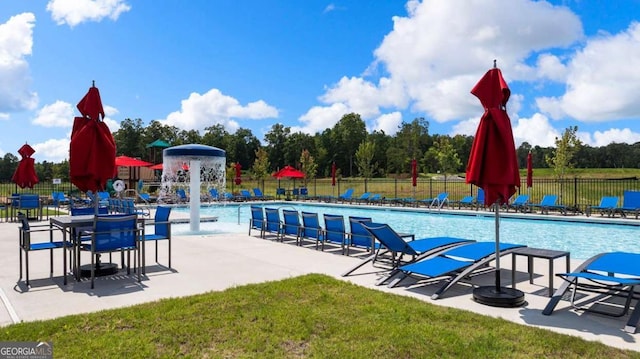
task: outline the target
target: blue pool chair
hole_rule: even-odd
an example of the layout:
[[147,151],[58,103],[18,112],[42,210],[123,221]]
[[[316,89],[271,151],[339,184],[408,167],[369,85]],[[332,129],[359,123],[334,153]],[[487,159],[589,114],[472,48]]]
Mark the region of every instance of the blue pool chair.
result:
[[282,233],[282,223],[280,219],[279,212],[277,208],[265,208],[265,218],[264,237],[266,237],[266,233],[271,233],[276,235],[276,240],[280,240]]
[[325,226],[324,233],[324,239],[322,242],[321,249],[324,250],[324,243],[330,243],[335,244],[340,246],[342,255],[345,253],[345,247],[347,243],[347,236],[345,228],[344,217],[341,215],[324,214],[324,222]]
[[[565,281],[554,294],[543,311],[543,315],[551,315],[567,290],[571,289],[570,303],[573,308],[605,315],[620,317],[626,315],[630,308],[631,301],[638,296],[634,288],[640,284],[640,254],[624,252],[607,252],[594,256],[582,263],[574,272],[559,274]],[[620,312],[605,311],[598,309],[598,304],[603,302],[594,302],[594,298],[587,296],[583,303],[589,303],[591,306],[578,306],[575,302],[576,292],[580,290],[599,294],[598,298],[605,300],[611,296],[606,294],[617,295],[626,295],[626,300]],[[625,326],[625,331],[635,334],[640,316],[640,303],[636,302],[634,309]]]
[[260,237],[264,237],[265,224],[266,222],[264,215],[264,211],[262,207],[256,206],[251,206],[250,210],[251,212],[251,216],[249,224],[249,235],[251,235],[251,230],[254,229],[258,230]]
[[284,237],[287,236],[294,237],[297,243],[299,243],[299,239],[300,233],[302,227],[298,211],[294,210],[282,209],[283,220],[282,229],[282,234],[281,239],[284,240]]
[[358,197],[355,199],[356,203],[360,203],[367,202],[372,193],[369,192],[365,192],[359,197]]
[[447,204],[448,200],[448,193],[446,192],[441,192],[434,198],[428,198],[417,201],[429,207],[430,208],[436,208],[440,209],[445,205]]
[[346,254],[349,255],[349,249],[353,246],[357,247],[364,248],[368,251],[373,251],[375,248],[375,240],[369,231],[367,231],[363,224],[372,223],[372,218],[368,217],[363,217],[349,216],[350,231],[348,234],[348,244]]
[[590,206],[586,208],[586,215],[589,216],[594,212],[599,212],[602,216],[606,215],[610,217],[614,216],[615,212],[617,211],[618,205],[618,197],[612,196],[603,196],[601,199],[600,204],[596,206]]
[[352,195],[353,197],[354,189],[352,188],[348,188],[344,193],[339,195],[336,199],[342,202],[351,202],[353,199]]
[[210,188],[209,191],[209,197],[208,195],[209,201],[217,201],[221,198],[220,197],[218,190],[215,188]]
[[240,197],[245,201],[254,199],[254,198],[249,190],[245,189],[241,189],[240,192]]
[[184,189],[180,188],[178,189],[176,189],[177,202],[180,203],[184,203],[188,202],[188,198]]
[[302,245],[304,239],[310,239],[315,241],[316,246],[316,250],[319,249],[319,245],[324,239],[324,231],[319,222],[318,214],[314,212],[306,212],[301,212],[302,222],[302,226],[300,234],[299,239],[298,245]]
[[528,205],[530,196],[526,194],[523,194],[519,195],[510,203],[505,208],[507,212],[511,209],[512,209],[517,212],[523,212],[523,213],[528,211]]
[[141,253],[142,257],[142,270],[145,274],[146,260],[145,258],[146,254],[146,242],[155,242],[155,260],[158,264],[158,241],[167,241],[168,251],[168,268],[171,269],[171,223],[169,219],[171,207],[165,206],[158,206],[156,209],[153,220],[145,223],[145,225],[153,226],[154,231],[151,233],[144,232],[140,239],[142,243],[142,249]]
[[[393,287],[399,284],[402,280],[408,276],[417,276],[427,278],[431,280],[438,278],[446,279],[445,284],[432,295],[431,299],[437,299],[445,292],[460,280],[468,276],[475,271],[481,268],[486,268],[488,263],[496,258],[496,244],[493,242],[476,242],[463,245],[440,252],[437,256],[434,256],[398,267],[400,274],[389,283],[389,287]],[[514,250],[525,246],[519,244],[503,243],[499,243],[499,255],[502,256],[510,253]]]
[[373,194],[368,198],[367,203],[372,204],[378,204],[382,203],[382,198],[381,194],[377,193]]
[[268,200],[273,198],[271,197],[265,196],[261,189],[257,187],[255,188],[253,188],[254,196],[255,199],[262,200]]
[[458,201],[452,202],[453,205],[457,205],[458,209],[470,207],[474,207],[476,202],[475,196],[471,195],[464,197]]
[[638,218],[640,211],[640,191],[635,191],[625,190],[623,193],[623,205],[617,210],[624,218],[627,214],[631,214],[635,215],[636,220]]
[[558,199],[558,195],[544,195],[540,203],[534,204],[530,204],[529,207],[538,209],[544,214],[548,214],[550,210],[555,210],[559,211],[563,214],[566,214],[567,210],[566,206],[557,204]]
[[[376,262],[380,260],[385,253],[391,255],[387,260],[390,271],[389,275],[378,281],[378,285],[382,284],[397,273],[398,267],[403,263],[410,263],[422,257],[427,256],[452,247],[475,241],[471,240],[451,237],[442,237],[426,238],[415,240],[407,241],[387,224],[375,223],[363,223],[363,227],[381,244],[375,253],[342,274],[342,276],[347,276],[367,263],[371,263],[376,267]],[[412,257],[409,260],[403,261],[404,255]]]

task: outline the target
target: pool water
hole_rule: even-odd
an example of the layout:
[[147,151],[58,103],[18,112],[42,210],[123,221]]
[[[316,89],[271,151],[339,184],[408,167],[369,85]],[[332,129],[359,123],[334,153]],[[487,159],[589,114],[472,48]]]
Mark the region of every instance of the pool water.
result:
[[[500,224],[500,241],[527,245],[533,247],[570,251],[572,258],[584,260],[598,253],[614,251],[639,252],[637,236],[640,228],[634,225],[602,224],[562,221],[517,219],[501,217]],[[371,217],[374,222],[387,223],[398,232],[414,233],[419,238],[443,236],[458,237],[482,241],[495,241],[495,220],[492,216],[449,214],[451,213],[430,213],[392,209],[382,207],[368,208],[342,206],[278,203],[268,203],[264,207],[291,209],[318,213],[320,218],[325,214],[343,215],[346,223],[349,216]],[[201,232],[205,234],[210,233],[248,233],[248,225],[250,217],[250,205],[228,204],[201,208],[201,216],[218,216],[218,222],[201,223]],[[188,225],[174,225],[172,231],[176,234],[188,233]],[[188,208],[177,208],[174,210],[188,212]]]

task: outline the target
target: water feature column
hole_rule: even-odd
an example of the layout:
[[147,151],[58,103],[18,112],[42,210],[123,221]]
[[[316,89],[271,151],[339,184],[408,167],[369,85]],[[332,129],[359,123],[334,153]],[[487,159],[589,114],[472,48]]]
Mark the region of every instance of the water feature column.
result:
[[[189,165],[191,170],[190,183],[190,230],[196,232],[200,230],[200,194],[201,180],[200,176],[201,166],[201,162],[198,160],[191,160]],[[193,171],[198,171],[196,176]]]

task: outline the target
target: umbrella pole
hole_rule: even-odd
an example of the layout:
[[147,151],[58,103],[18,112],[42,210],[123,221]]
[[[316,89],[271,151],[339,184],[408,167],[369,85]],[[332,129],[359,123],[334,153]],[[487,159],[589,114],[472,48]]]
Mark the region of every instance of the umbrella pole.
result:
[[500,209],[499,211],[500,205],[500,200],[497,200],[494,205],[495,205],[495,235],[496,267],[496,271],[495,280],[496,292],[501,292],[500,265]]

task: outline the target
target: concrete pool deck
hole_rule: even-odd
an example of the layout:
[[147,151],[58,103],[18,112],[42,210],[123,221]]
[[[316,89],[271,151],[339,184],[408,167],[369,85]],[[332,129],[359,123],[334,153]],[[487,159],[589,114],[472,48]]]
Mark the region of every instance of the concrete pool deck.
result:
[[[246,284],[278,280],[310,273],[319,273],[369,288],[416,298],[431,304],[458,308],[511,321],[516,323],[538,327],[603,343],[615,347],[640,351],[640,333],[633,334],[623,331],[628,317],[615,318],[570,310],[566,301],[562,301],[551,317],[540,314],[547,303],[548,264],[546,260],[535,260],[534,284],[529,283],[526,260],[519,258],[516,275],[517,288],[525,292],[527,304],[519,308],[498,308],[481,305],[472,300],[472,286],[467,284],[456,285],[436,301],[429,298],[441,285],[420,285],[409,279],[396,289],[374,284],[385,272],[368,264],[347,278],[340,276],[343,272],[360,262],[362,257],[344,256],[332,251],[317,251],[312,247],[302,247],[258,238],[256,233],[203,235],[173,236],[172,271],[154,263],[152,245],[147,247],[147,274],[139,284],[134,276],[118,275],[98,279],[93,291],[88,280],[77,282],[70,276],[65,287],[61,273],[61,253],[55,253],[54,278],[49,277],[48,253],[42,251],[30,253],[30,275],[32,287],[26,288],[23,281],[18,282],[18,223],[0,223],[0,258],[4,268],[0,275],[0,325],[4,326],[15,322],[42,320],[73,314],[85,313],[155,301],[163,298],[178,297],[225,289]],[[503,286],[511,286],[511,257],[506,255],[501,262]],[[473,285],[493,285],[493,273],[473,277]],[[161,243],[159,257],[161,263],[166,263],[166,243]],[[556,271],[564,271],[564,259],[556,261]],[[555,279],[555,287],[560,286],[561,279]],[[573,268],[583,261],[572,261]]]

